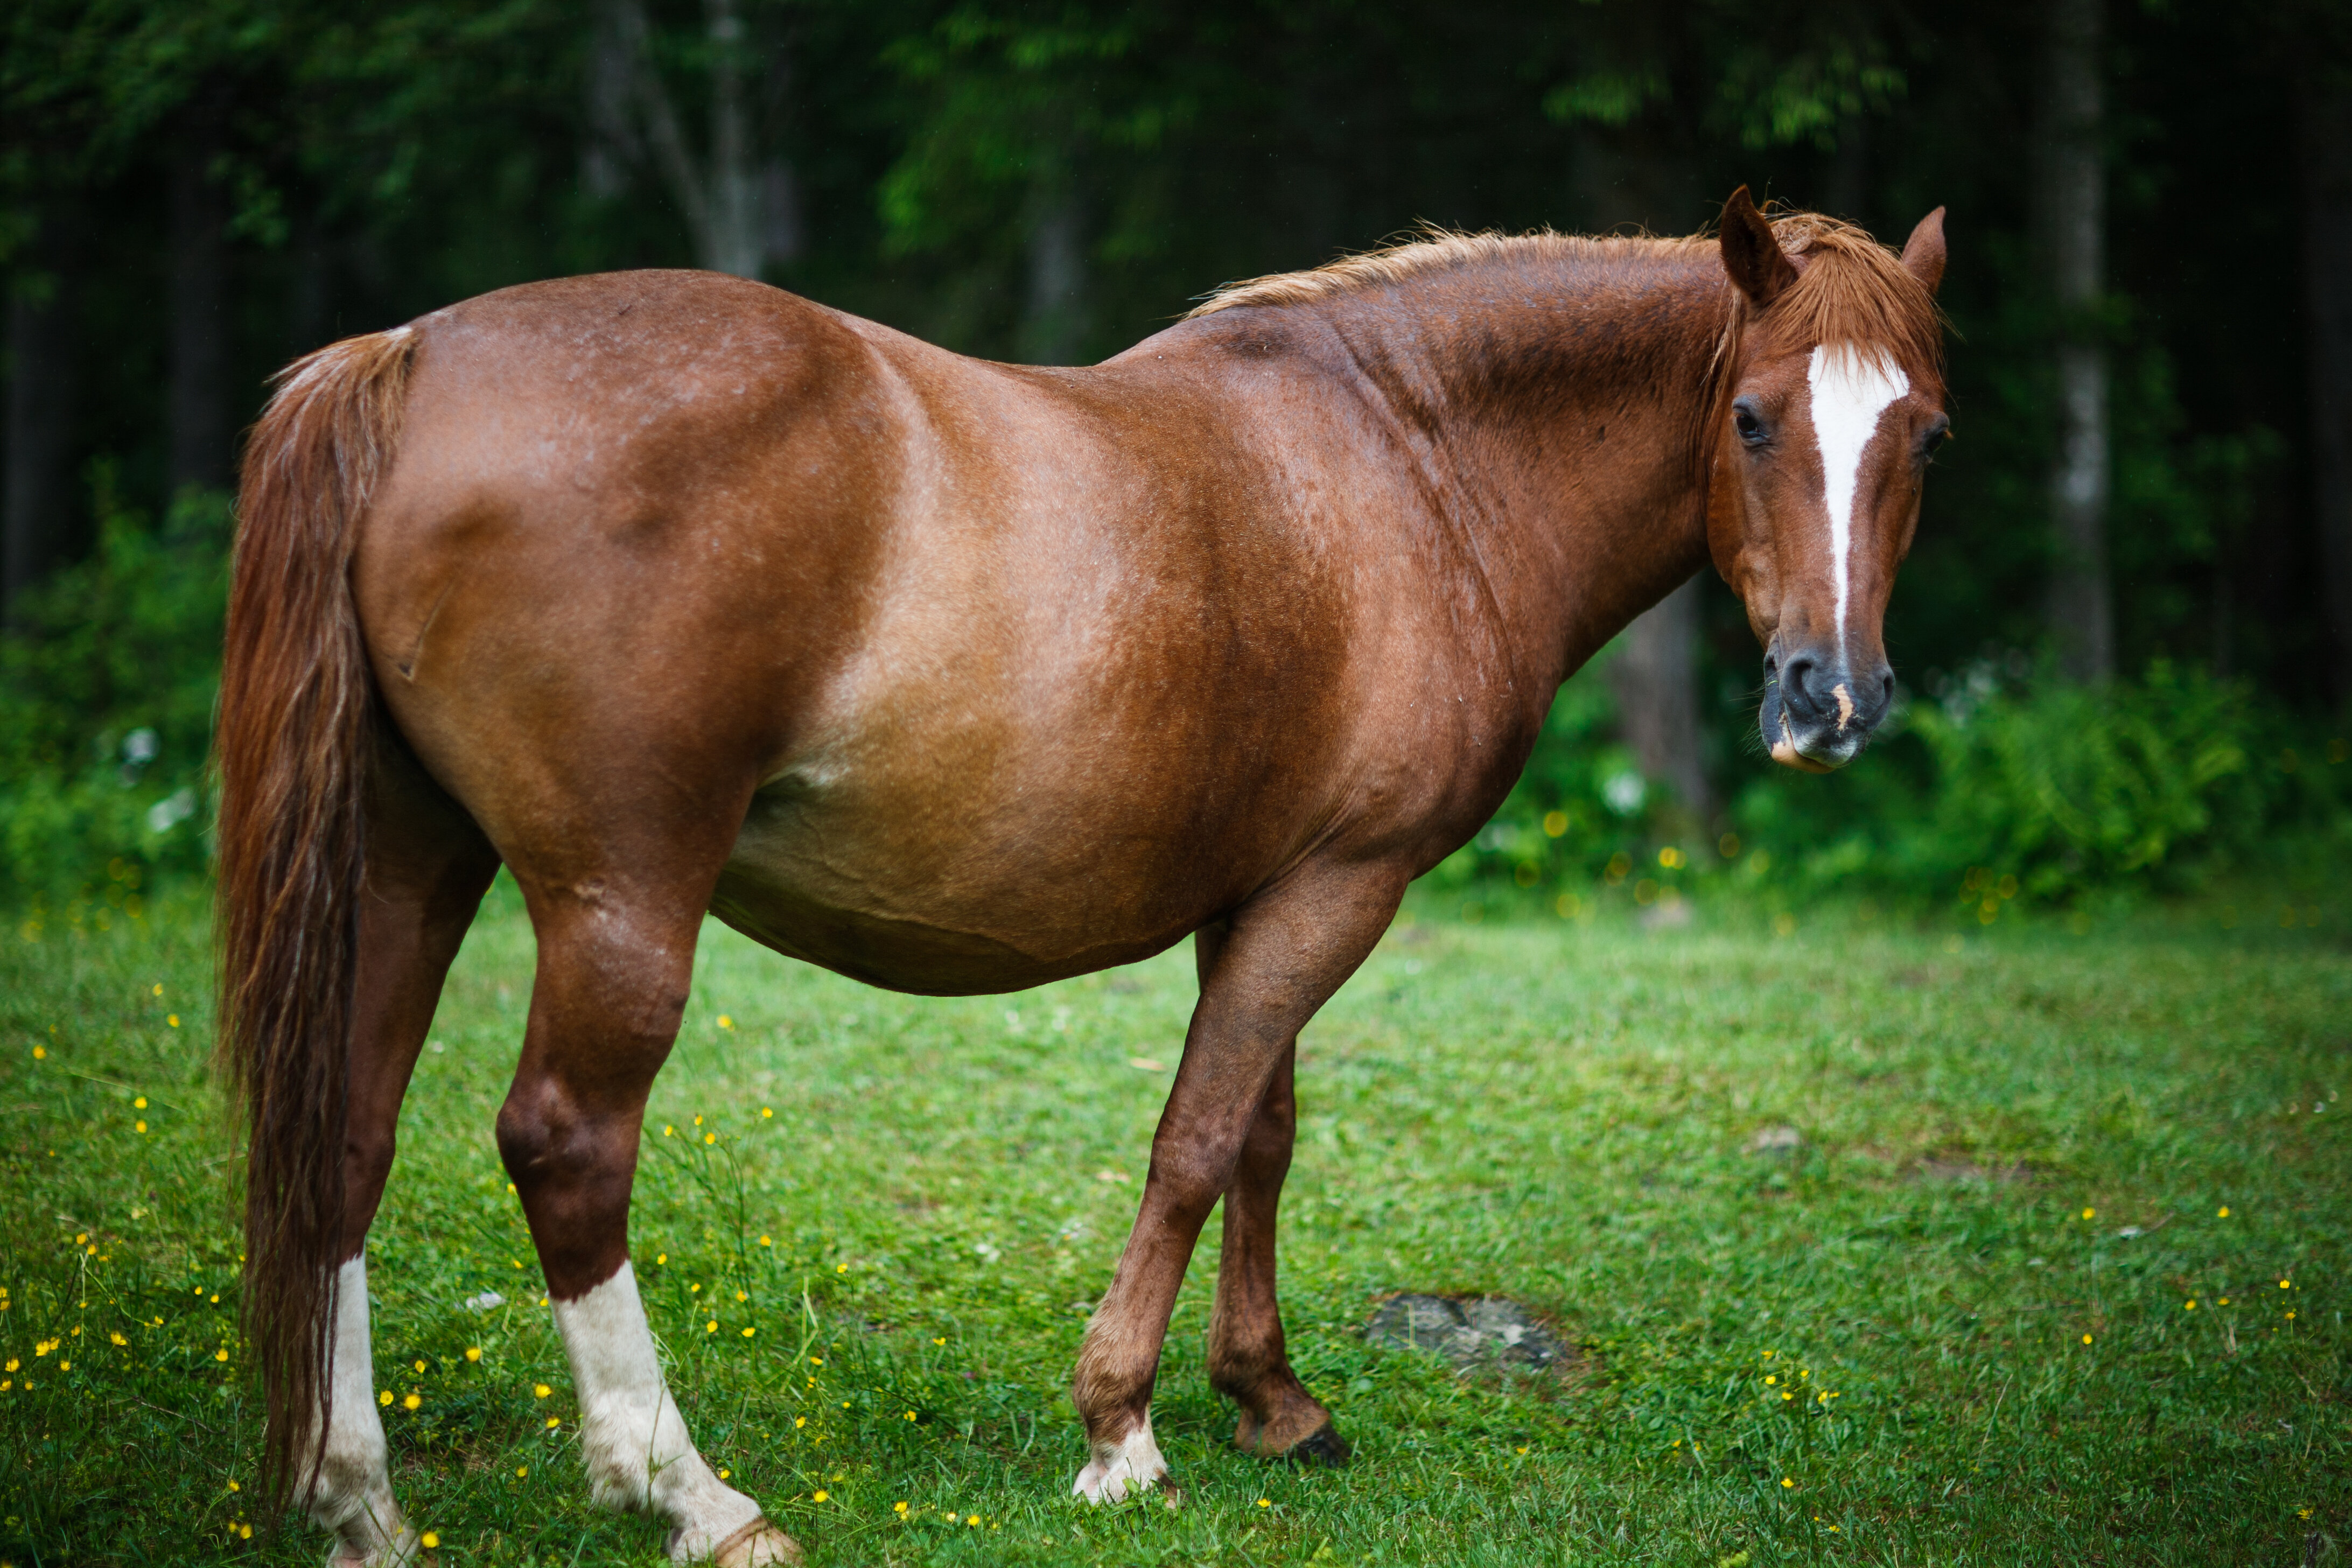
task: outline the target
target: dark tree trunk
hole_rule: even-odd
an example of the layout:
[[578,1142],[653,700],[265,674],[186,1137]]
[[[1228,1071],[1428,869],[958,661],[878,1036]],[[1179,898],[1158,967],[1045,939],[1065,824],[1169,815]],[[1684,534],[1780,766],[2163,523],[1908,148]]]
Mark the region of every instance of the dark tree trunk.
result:
[[752,108],[744,77],[752,49],[737,0],[705,0],[705,30],[710,77],[708,157],[698,159],[687,139],[682,116],[660,75],[652,52],[652,24],[642,0],[603,0],[586,80],[586,106],[590,134],[583,153],[583,183],[589,195],[604,200],[617,195],[626,185],[630,163],[641,157],[650,163],[687,220],[699,266],[741,277],[758,278],[782,234],[797,249],[797,206],[788,209],[779,226],[775,198],[797,199],[788,177],[778,186],[773,162],[764,165],[755,157]]
[[1020,351],[1026,363],[1063,366],[1076,363],[1086,335],[1087,272],[1082,213],[1078,201],[1064,181],[1056,180],[1042,187],[1034,207],[1027,246],[1027,291],[1020,335]]
[[42,274],[21,279],[7,309],[8,383],[6,387],[4,485],[0,485],[0,606],[13,618],[18,596],[73,554],[71,445],[80,360],[73,259],[62,224],[47,224],[37,244]]
[[2322,76],[2315,69],[2300,83],[2305,295],[2312,452],[2311,472],[2331,695],[2340,707],[2352,707],[2352,83],[2338,72]]
[[1819,208],[1843,219],[1867,226],[1872,215],[1870,197],[1872,123],[1867,114],[1854,113],[1845,116],[1839,125],[1837,145],[1825,163]]
[[227,485],[232,458],[227,371],[226,192],[210,174],[214,138],[203,133],[187,133],[171,168],[170,350],[167,398],[168,482],[173,494],[188,484],[219,488]]
[[[1631,623],[1609,674],[1621,712],[1621,732],[1646,779],[1671,791],[1679,806],[1703,826],[1713,816],[1716,803],[1703,763],[1704,726],[1699,684],[1703,583],[1694,577]],[[1603,139],[1596,132],[1580,141],[1578,181],[1581,222],[1591,230],[1605,232],[1631,226],[1659,234],[1686,233],[1709,216],[1704,195],[1688,176],[1686,162],[1637,133]]]
[[1609,672],[1620,707],[1622,734],[1646,778],[1671,790],[1677,804],[1704,826],[1714,815],[1713,795],[1702,763],[1698,658],[1701,633],[1701,579],[1695,576],[1634,621],[1624,635],[1623,645]]
[[2062,673],[2081,682],[2110,679],[2116,669],[2115,622],[2106,526],[2110,487],[2108,374],[2096,314],[2104,286],[2105,213],[2103,36],[2102,0],[2054,0],[2047,13],[2039,146],[2038,216],[2050,286],[2061,323],[2058,363],[2060,448],[2051,477],[2053,557],[2048,594],[2048,618]]
[[337,331],[337,281],[335,247],[315,212],[304,214],[296,223],[292,247],[293,277],[287,299],[286,324],[288,357],[307,353],[342,335]]

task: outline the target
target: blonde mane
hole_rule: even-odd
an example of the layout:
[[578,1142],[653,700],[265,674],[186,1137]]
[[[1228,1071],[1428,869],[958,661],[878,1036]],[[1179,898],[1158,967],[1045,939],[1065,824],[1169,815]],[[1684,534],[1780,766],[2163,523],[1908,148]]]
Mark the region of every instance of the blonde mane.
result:
[[[1893,252],[1856,226],[1811,212],[1781,212],[1769,218],[1775,237],[1800,269],[1798,279],[1759,318],[1739,310],[1745,326],[1765,332],[1768,349],[1793,352],[1818,343],[1843,343],[1892,352],[1901,363],[1939,370],[1945,323],[1932,295]],[[1711,231],[1676,237],[1567,236],[1547,228],[1522,234],[1451,231],[1432,226],[1407,240],[1339,258],[1318,268],[1235,281],[1220,287],[1188,313],[1187,320],[1240,307],[1279,307],[1307,304],[1508,260],[1631,260],[1645,254],[1664,258],[1717,244]]]

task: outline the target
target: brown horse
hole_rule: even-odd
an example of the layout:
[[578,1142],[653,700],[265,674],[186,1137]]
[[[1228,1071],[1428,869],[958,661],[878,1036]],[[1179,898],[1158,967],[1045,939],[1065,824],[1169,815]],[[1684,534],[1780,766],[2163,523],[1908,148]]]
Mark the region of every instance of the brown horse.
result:
[[645,1102],[678,1025],[707,910],[772,948],[881,986],[937,994],[1008,991],[1139,959],[1194,935],[1201,988],[1134,1227],[1079,1352],[1074,1391],[1090,1447],[1075,1490],[1102,1500],[1163,1476],[1148,1408],[1173,1299],[1206,1215],[1225,1203],[1208,1363],[1248,1452],[1337,1462],[1348,1450],[1287,1363],[1276,1296],[1276,1209],[1293,1147],[1295,1037],[1383,934],[1408,883],[1472,836],[1513,784],[1559,682],[1711,554],[1766,646],[1762,739],[1781,763],[1827,769],[1855,754],[1890,700],[1879,623],[1944,420],[1935,289],[1945,261],[1940,210],[1896,258],[1855,229],[1810,214],[1765,218],[1740,191],[1713,239],[1441,237],[1223,290],[1187,320],[1098,367],[1047,370],[974,362],[760,285],[703,273],[641,272],[516,287],[321,351],[289,369],[247,449],[220,725],[225,1054],[249,1107],[247,1324],[269,1392],[271,1469],[339,1539],[337,1562],[396,1563],[415,1546],[392,1496],[371,1381],[363,1243],[393,1158],[395,1116],[452,956],[497,866],[511,868],[539,940],[530,1016],[497,1140],[529,1219],[574,1376],[597,1498],[665,1517],[674,1560],[786,1561],[798,1550],[698,1458],[659,1372],[626,1251],[626,1216]]

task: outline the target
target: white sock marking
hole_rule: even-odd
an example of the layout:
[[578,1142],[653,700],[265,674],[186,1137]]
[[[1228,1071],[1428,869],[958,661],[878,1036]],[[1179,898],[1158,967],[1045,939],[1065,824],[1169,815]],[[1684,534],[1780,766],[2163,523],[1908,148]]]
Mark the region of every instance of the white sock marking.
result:
[[1072,1492],[1095,1503],[1119,1500],[1130,1491],[1139,1494],[1154,1486],[1168,1474],[1168,1468],[1157,1446],[1147,1410],[1143,1419],[1118,1443],[1095,1445],[1091,1458],[1075,1481]]
[[340,1536],[343,1556],[372,1564],[402,1563],[414,1552],[416,1537],[405,1527],[389,1484],[386,1445],[373,1386],[366,1269],[363,1253],[341,1266],[335,1278],[332,1371],[329,1430],[318,1466],[304,1490],[312,1521]]
[[630,1263],[625,1260],[616,1274],[573,1301],[554,1301],[551,1309],[566,1349],[582,1409],[583,1450],[596,1502],[621,1510],[659,1513],[677,1527],[669,1549],[674,1562],[709,1556],[713,1546],[760,1513],[755,1502],[719,1481],[696,1449],[660,1370]]
[[1812,350],[1808,371],[1812,421],[1823,471],[1824,498],[1832,531],[1838,644],[1843,663],[1846,644],[1846,626],[1851,577],[1852,515],[1862,458],[1876,431],[1883,411],[1910,390],[1906,372],[1880,355],[1865,356],[1852,346],[1822,344]]

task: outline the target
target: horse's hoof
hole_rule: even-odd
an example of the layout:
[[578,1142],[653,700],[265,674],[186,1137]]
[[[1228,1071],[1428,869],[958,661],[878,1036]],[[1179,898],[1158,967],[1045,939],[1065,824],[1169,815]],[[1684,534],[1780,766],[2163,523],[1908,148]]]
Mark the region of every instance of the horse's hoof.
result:
[[1139,1496],[1160,1483],[1168,1476],[1168,1466],[1158,1448],[1148,1418],[1118,1443],[1095,1444],[1090,1459],[1074,1483],[1072,1493],[1096,1504],[1121,1501],[1131,1494]]
[[1349,1462],[1352,1448],[1337,1431],[1335,1424],[1328,1423],[1282,1453],[1281,1458],[1293,1464],[1305,1468],[1342,1468]]
[[[708,1558],[700,1559],[717,1568],[766,1568],[778,1564],[797,1568],[803,1559],[800,1546],[762,1516],[756,1516],[714,1544]],[[670,1550],[675,1552],[681,1531],[671,1531]]]

